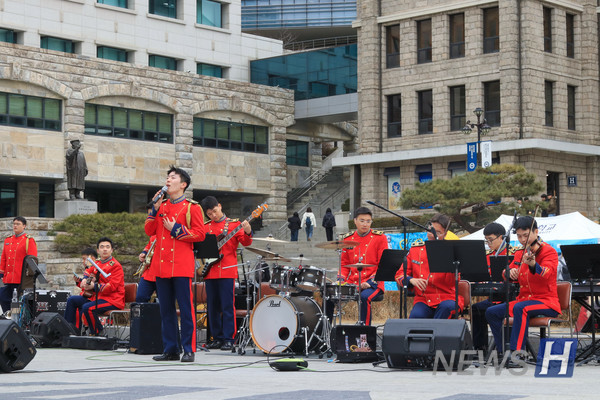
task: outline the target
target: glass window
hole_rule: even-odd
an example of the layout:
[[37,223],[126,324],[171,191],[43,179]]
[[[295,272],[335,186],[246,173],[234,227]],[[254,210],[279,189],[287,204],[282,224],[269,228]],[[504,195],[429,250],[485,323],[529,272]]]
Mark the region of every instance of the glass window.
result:
[[116,61],[127,62],[128,60],[128,53],[126,50],[115,48],[103,46],[97,46],[97,57],[99,58],[112,60]]
[[543,7],[543,14],[544,46],[544,51],[552,53],[552,9],[547,7]]
[[128,8],[128,0],[98,0],[97,2],[101,4],[104,4],[119,7],[124,8]]
[[170,70],[177,70],[177,60],[173,58],[156,55],[149,55],[149,66],[159,68]]
[[488,8],[483,10],[484,27],[483,38],[483,53],[493,53],[499,51],[499,11],[497,6],[492,8]]
[[545,81],[545,125],[551,127],[553,126],[553,82],[549,81]]
[[462,86],[450,87],[450,119],[451,131],[459,131],[465,126],[466,122],[465,87],[464,85]]
[[[428,182],[432,180],[432,164],[423,164],[421,165],[417,165],[415,169],[415,173],[417,176],[419,182],[424,183]],[[420,208],[430,208],[432,207],[428,205],[424,205]]]
[[177,18],[177,0],[149,0],[149,13],[161,16],[172,18]]
[[222,27],[222,9],[223,5],[218,2],[210,0],[197,0],[197,23],[199,24],[211,26],[216,27]]
[[463,13],[450,15],[450,39],[449,48],[450,58],[460,58],[465,56],[465,49],[464,26],[464,12]]
[[41,39],[41,43],[40,48],[64,52],[69,53],[74,53],[74,42],[70,40],[57,38],[48,36],[42,36]]
[[450,171],[451,177],[452,178],[458,176],[465,175],[467,171],[466,166],[466,161],[457,161],[453,162],[449,162],[448,165],[448,170]]
[[56,99],[50,99],[39,97],[5,93],[0,93],[0,125],[5,125],[50,130],[61,130],[61,101]]
[[92,201],[96,201],[98,204],[98,213],[112,213],[129,212],[129,190],[125,189],[111,188],[109,190],[105,187],[96,187],[92,184],[86,183],[85,194],[85,198]]
[[223,76],[223,67],[218,66],[214,65],[201,63],[197,63],[197,74],[202,75],[215,77],[222,78]]
[[575,45],[574,41],[575,33],[574,27],[575,21],[575,16],[571,14],[566,14],[566,37],[567,53],[567,57],[574,58],[575,52]]
[[386,26],[386,68],[392,68],[399,67],[400,63],[400,29],[399,25],[393,25],[389,26]]
[[17,216],[17,182],[8,182],[0,181],[0,218],[14,217]]
[[419,134],[433,133],[433,113],[432,94],[432,90],[427,90],[418,92],[418,102],[419,124],[418,128]]
[[303,166],[309,166],[309,151],[308,153],[309,144],[308,142],[292,140],[286,140],[286,161],[288,165]]
[[388,108],[388,130],[387,137],[401,137],[401,97],[400,93],[395,95],[387,96]]
[[8,29],[0,28],[0,41],[5,42],[12,43],[16,43],[16,39],[17,35],[15,31],[13,30]]
[[576,86],[567,86],[568,96],[568,130],[576,130]]
[[39,217],[48,218],[54,218],[54,184],[47,184],[39,183]]
[[497,126],[501,125],[500,88],[500,81],[493,81],[484,83],[484,100],[485,118],[487,123],[490,127]]
[[173,143],[173,116],[169,114],[149,112],[140,110],[131,109],[98,105],[87,103],[85,109],[85,134],[109,136],[150,141],[157,141],[165,143]]
[[268,131],[267,127],[239,123],[227,121],[214,120],[201,118],[194,118],[193,133],[193,146],[208,147],[268,154]]
[[417,21],[417,63],[427,63],[432,61],[432,38],[431,23],[431,19],[426,19],[428,20]]

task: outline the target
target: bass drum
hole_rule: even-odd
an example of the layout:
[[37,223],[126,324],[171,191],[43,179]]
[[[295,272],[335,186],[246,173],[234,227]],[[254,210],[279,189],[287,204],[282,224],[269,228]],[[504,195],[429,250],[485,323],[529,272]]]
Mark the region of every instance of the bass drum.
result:
[[305,349],[305,340],[309,340],[321,316],[321,310],[317,303],[310,297],[284,297],[277,295],[271,295],[263,298],[254,307],[250,320],[250,331],[255,345],[264,352],[270,354],[279,354],[288,349],[297,354],[301,354],[312,349],[311,344],[315,345],[319,342],[315,339]]

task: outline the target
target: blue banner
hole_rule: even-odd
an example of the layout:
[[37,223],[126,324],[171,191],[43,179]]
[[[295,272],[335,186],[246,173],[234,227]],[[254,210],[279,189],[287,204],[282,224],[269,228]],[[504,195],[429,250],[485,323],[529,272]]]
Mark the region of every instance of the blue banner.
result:
[[[418,239],[427,240],[427,232],[419,232],[417,233],[408,233],[406,243],[405,243],[403,233],[398,233],[386,234],[388,241],[388,247],[391,249],[403,250],[406,246],[407,251],[413,242]],[[392,281],[390,282],[385,282],[385,291],[395,291],[399,290],[396,282]]]
[[471,143],[467,143],[467,171],[473,171],[476,169],[478,161],[477,158],[477,142],[469,142]]

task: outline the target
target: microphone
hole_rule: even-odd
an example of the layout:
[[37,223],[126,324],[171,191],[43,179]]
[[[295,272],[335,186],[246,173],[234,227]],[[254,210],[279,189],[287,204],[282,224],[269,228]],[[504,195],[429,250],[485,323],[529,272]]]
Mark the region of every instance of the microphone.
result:
[[430,231],[434,237],[434,240],[438,240],[437,233],[434,227],[432,226],[430,229]]
[[159,195],[152,199],[151,203],[152,205],[156,204],[167,192],[168,188],[165,184],[165,186],[163,186]]

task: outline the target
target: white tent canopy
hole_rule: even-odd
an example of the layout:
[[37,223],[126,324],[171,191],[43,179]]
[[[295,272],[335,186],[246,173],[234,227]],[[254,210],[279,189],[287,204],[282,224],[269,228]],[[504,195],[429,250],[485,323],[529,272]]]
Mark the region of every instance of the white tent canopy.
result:
[[[578,212],[571,213],[552,217],[542,217],[536,218],[540,238],[551,245],[560,252],[560,245],[600,243],[600,225],[588,219]],[[513,216],[507,215],[502,215],[495,220],[507,229],[511,226],[513,220]],[[461,238],[461,240],[484,240],[483,229]],[[515,246],[520,245],[515,235],[511,234],[511,244]]]

